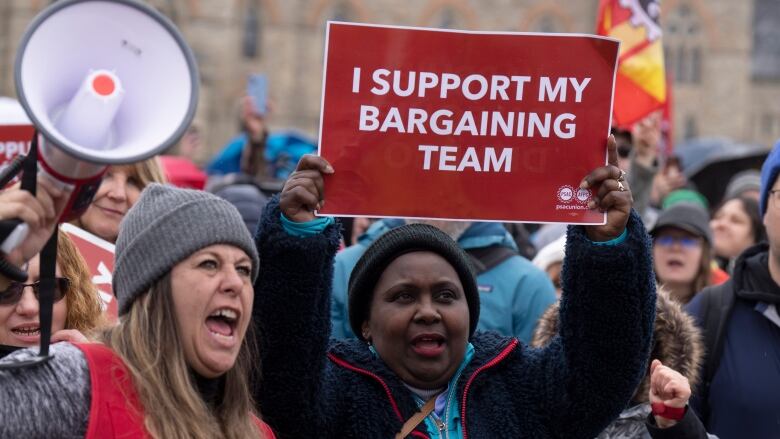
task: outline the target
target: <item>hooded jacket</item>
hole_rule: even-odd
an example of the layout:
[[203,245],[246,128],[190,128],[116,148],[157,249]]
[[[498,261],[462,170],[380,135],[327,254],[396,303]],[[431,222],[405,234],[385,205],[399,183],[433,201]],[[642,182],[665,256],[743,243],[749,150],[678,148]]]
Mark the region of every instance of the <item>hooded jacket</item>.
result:
[[[731,279],[721,286],[706,288],[695,296],[686,308],[695,318],[700,327],[704,328],[704,312],[703,305],[708,295],[723,294],[733,296],[733,302],[725,323],[721,354],[709,388],[707,401],[700,400],[695,393],[691,404],[704,417],[706,429],[722,439],[741,438],[780,438],[780,351],[780,287],[772,278],[768,268],[769,244],[762,243],[746,249],[737,259]],[[706,364],[716,359],[705,358]]]
[[[655,282],[653,277],[649,238],[637,214],[632,212],[624,242],[613,246],[593,244],[582,227],[570,227],[561,315],[561,336],[545,349],[530,349],[514,338],[478,332],[471,339],[475,354],[456,382],[463,438],[592,438],[618,415],[634,393],[647,367],[655,308]],[[270,202],[256,236],[263,268],[255,286],[253,317],[261,352],[262,380],[253,382],[254,394],[269,425],[280,438],[391,438],[418,409],[412,391],[362,342],[354,338],[329,344],[330,326],[329,307],[334,255],[340,240],[335,226],[328,226],[322,234],[303,238],[288,235],[280,223],[278,201]],[[425,425],[419,425],[410,437],[429,438]]]
[[[656,312],[653,334],[653,346],[650,358],[659,360],[666,366],[678,372],[688,379],[692,389],[698,384],[703,356],[703,346],[699,329],[695,325],[693,318],[683,311],[681,305],[671,299],[667,291],[659,290],[657,295]],[[640,438],[661,437],[654,434],[661,429],[655,427],[650,411],[648,394],[651,377],[646,373],[631,399],[630,406],[623,411],[620,416],[597,437],[601,439]],[[559,320],[559,304],[555,303],[542,317],[534,333],[532,347],[543,347],[550,343],[558,332]],[[663,437],[672,438],[707,437],[704,427],[692,411],[688,410],[685,418],[669,429],[665,429]]]
[[[477,277],[481,306],[478,330],[491,330],[507,336],[515,336],[525,343],[529,342],[537,321],[542,314],[556,299],[555,289],[547,275],[522,256],[514,254],[498,264],[479,273]],[[349,277],[356,263],[370,245],[380,236],[389,230],[404,224],[403,220],[394,219],[375,222],[360,238],[358,243],[336,254],[333,282],[331,317],[334,338],[350,338],[355,337],[348,320],[348,305],[347,294]],[[516,253],[518,249],[511,236],[500,223],[475,222],[458,238],[458,243],[466,252],[498,246],[510,249]]]

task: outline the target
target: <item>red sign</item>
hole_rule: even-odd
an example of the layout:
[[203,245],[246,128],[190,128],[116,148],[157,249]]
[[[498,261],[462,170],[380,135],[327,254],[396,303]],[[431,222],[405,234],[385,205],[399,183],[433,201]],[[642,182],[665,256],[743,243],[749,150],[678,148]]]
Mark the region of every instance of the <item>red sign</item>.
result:
[[98,290],[104,312],[111,323],[116,322],[118,317],[118,304],[112,288],[112,275],[114,267],[114,245],[84,230],[70,224],[65,223],[60,225],[60,230],[68,235],[74,243],[85,260],[92,274],[92,281]]
[[475,220],[584,223],[604,224],[606,215],[586,209],[592,192],[578,189],[581,179],[595,168],[606,163],[606,138],[609,132],[612,96],[619,41],[610,38],[584,35],[493,33],[328,23],[319,152],[334,166],[335,174],[325,179],[326,203],[321,213],[336,216],[409,217]]
[[34,133],[34,126],[29,124],[13,125],[4,125],[0,124],[0,169],[1,169],[19,155],[28,153]]

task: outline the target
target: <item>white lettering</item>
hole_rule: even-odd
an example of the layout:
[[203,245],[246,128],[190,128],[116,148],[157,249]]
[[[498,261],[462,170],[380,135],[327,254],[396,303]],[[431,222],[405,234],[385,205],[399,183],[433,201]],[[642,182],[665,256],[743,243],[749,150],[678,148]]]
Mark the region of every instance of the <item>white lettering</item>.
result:
[[530,82],[531,78],[530,76],[511,76],[511,81],[517,84],[515,100],[522,101],[523,97],[523,91],[525,83]]
[[384,95],[388,93],[390,89],[389,83],[385,78],[390,75],[390,71],[386,69],[378,69],[373,72],[372,78],[375,83],[381,87],[377,88],[376,86],[371,89],[371,93],[378,95]]
[[544,101],[555,102],[560,94],[560,102],[566,102],[567,78],[558,78],[554,90],[552,87],[551,81],[549,77],[542,76],[540,82],[538,102],[546,102]]
[[424,170],[430,170],[430,166],[431,156],[432,152],[438,151],[438,146],[432,145],[419,145],[418,148],[419,151],[423,151],[425,153],[423,167]]
[[[481,75],[474,74],[467,76],[463,82],[462,91],[465,97],[470,100],[478,100],[484,97],[488,90],[488,83],[485,77]],[[478,93],[471,93],[471,84],[476,81],[480,87]]]
[[425,90],[433,88],[438,85],[438,77],[435,73],[427,72],[420,72],[419,82],[418,97],[425,97]]
[[499,75],[495,75],[491,77],[491,81],[490,100],[496,100],[498,94],[500,94],[502,100],[509,100],[506,90],[509,86],[510,82],[508,76]]
[[400,84],[401,80],[401,72],[395,69],[393,79],[393,90],[396,95],[402,97],[407,97],[411,95],[414,91],[415,87],[415,82],[416,72],[412,71],[408,72],[407,83],[407,89],[402,89]]
[[578,104],[582,99],[582,93],[584,89],[589,83],[592,78],[588,78],[584,78],[583,82],[579,83],[576,78],[569,78],[570,81],[575,90],[576,97],[575,100]]
[[[565,113],[556,117],[554,124],[554,130],[556,135],[560,138],[565,139],[569,139],[575,137],[576,128],[576,124],[573,122],[576,116],[570,113]],[[569,123],[563,125],[565,128],[565,130],[561,130],[561,126],[563,121],[569,121]]]
[[[491,147],[485,147],[485,157],[483,169],[487,172],[501,172],[500,169],[503,163],[504,168],[503,172],[511,172],[512,152],[512,148],[504,148],[499,159],[498,157],[497,159],[495,149]],[[493,166],[491,171],[491,165]]]
[[482,172],[482,170],[474,147],[468,147],[464,156],[459,165],[457,169],[458,172],[462,172],[465,168],[469,167],[473,168],[477,172]]
[[442,73],[442,83],[440,93],[440,98],[444,99],[447,98],[448,91],[455,90],[459,87],[461,82],[459,76],[455,74],[449,73]]
[[479,134],[477,130],[476,124],[473,115],[471,111],[465,111],[453,134],[456,135],[461,135],[466,129],[470,134],[475,136]]
[[456,156],[447,153],[453,153],[457,152],[458,148],[454,146],[442,146],[439,150],[440,154],[439,161],[439,170],[450,171],[456,171],[456,166],[452,165],[447,164],[456,160]]
[[[432,131],[436,134],[441,135],[448,135],[452,133],[453,121],[449,118],[453,115],[452,111],[446,110],[436,110],[432,115],[430,121]],[[440,124],[439,119],[443,116],[447,117]]]
[[409,108],[409,115],[407,127],[407,133],[416,133],[426,134],[427,132],[423,124],[427,119],[427,112],[423,109],[413,108]]
[[377,129],[379,125],[378,119],[379,111],[377,107],[366,105],[361,105],[360,114],[359,131],[373,131]]
[[400,133],[405,133],[404,125],[399,111],[397,107],[391,107],[380,129],[381,132],[386,132],[390,127],[396,130]]
[[361,68],[359,67],[354,67],[353,69],[353,73],[352,92],[355,93],[359,93],[360,83],[360,76]]

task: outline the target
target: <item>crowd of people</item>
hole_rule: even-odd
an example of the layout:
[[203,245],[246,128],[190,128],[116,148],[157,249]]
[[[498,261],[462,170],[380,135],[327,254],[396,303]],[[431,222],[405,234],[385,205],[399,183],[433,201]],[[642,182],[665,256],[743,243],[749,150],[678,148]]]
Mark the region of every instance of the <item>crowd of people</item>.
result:
[[65,233],[58,234],[50,360],[33,367],[8,367],[35,356],[41,336],[40,253],[64,209],[68,195],[41,177],[35,197],[17,186],[0,190],[0,220],[18,218],[28,224],[31,233],[16,249],[0,257],[28,272],[27,282],[0,277],[0,437],[70,437],[243,438],[364,437],[769,438],[780,437],[780,180],[780,143],[770,152],[762,169],[734,174],[722,200],[711,203],[683,176],[678,159],[661,154],[659,121],[655,115],[607,139],[608,163],[583,176],[582,188],[597,188],[591,208],[606,212],[606,224],[585,226],[510,224],[409,219],[340,219],[314,215],[326,199],[323,176],[340,172],[319,156],[303,155],[292,172],[276,172],[265,154],[269,137],[264,120],[242,101],[243,130],[206,169],[213,176],[205,191],[173,187],[157,159],[109,167],[89,208],[71,223],[117,246],[112,288],[119,304],[119,322],[108,322],[84,259]]

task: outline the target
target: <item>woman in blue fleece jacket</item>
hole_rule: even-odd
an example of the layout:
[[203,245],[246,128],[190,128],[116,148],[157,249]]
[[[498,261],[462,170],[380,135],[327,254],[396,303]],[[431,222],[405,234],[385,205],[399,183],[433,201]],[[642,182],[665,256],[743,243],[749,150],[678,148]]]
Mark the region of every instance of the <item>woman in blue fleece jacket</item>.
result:
[[340,238],[332,219],[315,218],[313,213],[323,198],[321,173],[334,172],[324,160],[311,156],[304,157],[279,198],[268,204],[256,238],[262,267],[255,289],[254,316],[261,351],[262,381],[256,381],[253,391],[266,419],[280,438],[381,438],[394,437],[427,400],[435,398],[435,407],[407,437],[494,438],[593,438],[625,408],[646,370],[654,321],[655,287],[648,236],[637,214],[631,210],[631,196],[617,166],[614,139],[608,143],[610,165],[596,169],[585,178],[583,185],[601,189],[594,196],[594,206],[608,212],[605,226],[569,226],[563,280],[559,334],[543,349],[529,349],[515,338],[489,333],[474,333],[479,311],[475,280],[456,244],[425,226],[406,226],[379,239],[358,263],[350,283],[350,322],[360,338],[330,343],[329,307],[334,255]]

